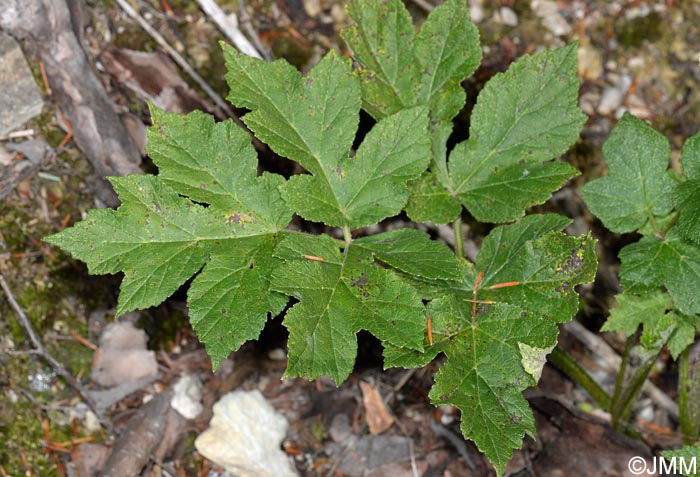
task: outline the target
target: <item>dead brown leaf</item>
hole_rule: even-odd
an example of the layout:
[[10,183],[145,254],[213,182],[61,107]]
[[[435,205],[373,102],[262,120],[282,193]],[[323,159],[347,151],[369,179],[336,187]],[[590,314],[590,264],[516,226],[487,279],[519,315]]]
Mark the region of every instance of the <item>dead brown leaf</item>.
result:
[[370,432],[374,435],[378,435],[385,431],[392,426],[394,419],[387,407],[378,391],[373,386],[366,382],[360,380],[360,386],[363,396],[363,401],[366,411],[366,421],[369,427]]

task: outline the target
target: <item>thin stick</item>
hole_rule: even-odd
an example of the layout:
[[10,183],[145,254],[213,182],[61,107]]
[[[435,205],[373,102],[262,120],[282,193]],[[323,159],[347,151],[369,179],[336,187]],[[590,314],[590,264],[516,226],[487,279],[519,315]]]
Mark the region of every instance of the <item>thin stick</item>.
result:
[[243,0],[239,0],[238,4],[239,6],[239,22],[248,34],[253,44],[261,54],[265,60],[270,61],[272,58],[268,48],[262,45],[260,41],[257,33],[253,28],[250,16],[246,10],[245,5]]
[[202,89],[216,105],[230,117],[235,117],[233,111],[218,93],[215,92],[209,85],[187,62],[174,48],[170,46],[167,42],[140,14],[136,12],[126,0],[115,0],[117,4],[149,34],[173,59]]
[[214,0],[197,0],[200,7],[205,13],[211,17],[218,27],[224,34],[235,46],[239,50],[246,55],[262,59],[262,55],[247,39],[238,28],[234,21],[231,21],[229,17],[225,14]]
[[430,424],[431,428],[436,435],[445,439],[456,449],[467,465],[472,471],[476,471],[476,467],[468,453],[466,445],[463,439],[457,435],[440,423],[431,419]]
[[24,312],[15,299],[4,277],[0,274],[0,284],[5,294],[8,301],[18,317],[20,323],[27,333],[37,353],[49,363],[57,374],[64,378],[67,383],[71,386],[86,403],[91,410],[98,418],[103,426],[111,433],[112,427],[111,422],[106,419],[99,410],[81,383],[74,378],[55,358],[49,354],[37,336],[29,320]]
[[435,8],[431,4],[424,0],[413,0],[413,1],[416,5],[427,13],[429,13]]

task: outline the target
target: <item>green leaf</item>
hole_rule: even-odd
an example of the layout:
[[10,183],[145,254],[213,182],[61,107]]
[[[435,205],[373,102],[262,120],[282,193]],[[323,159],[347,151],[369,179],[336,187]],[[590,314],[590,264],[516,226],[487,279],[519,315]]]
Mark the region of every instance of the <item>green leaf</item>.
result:
[[[524,56],[510,66],[506,73],[494,75],[480,94],[471,117],[470,139],[456,146],[450,156],[451,191],[479,221],[498,222],[513,220],[522,216],[526,207],[544,202],[566,179],[575,175],[573,168],[561,166],[542,168],[542,164],[565,152],[576,140],[586,118],[578,107],[577,44],[533,56]],[[486,207],[479,197],[484,190],[489,196]],[[508,200],[509,194],[515,194],[513,205]]]
[[639,326],[644,325],[650,325],[655,322],[672,308],[673,304],[671,297],[667,294],[657,289],[641,295],[625,292],[616,296],[617,306],[610,310],[610,315],[606,322],[601,329],[601,331],[621,331],[630,336],[634,334]]
[[679,233],[685,238],[690,241],[700,244],[700,179],[694,179],[680,184],[675,190],[675,194],[673,198],[674,206],[680,213],[676,227]]
[[630,291],[645,291],[651,287],[665,286],[673,300],[674,304],[679,311],[686,315],[700,314],[700,295],[697,291],[700,283],[700,246],[688,242],[670,234],[663,240],[659,240],[653,237],[644,237],[638,242],[628,245],[621,250],[619,255],[621,260],[620,275],[622,287]]
[[304,218],[337,226],[349,225],[353,229],[373,224],[385,218],[396,215],[403,209],[408,197],[407,181],[415,178],[425,171],[430,159],[429,138],[426,133],[427,117],[423,108],[414,108],[402,111],[381,121],[368,133],[354,158],[346,158],[336,163],[333,172],[327,177],[300,175],[292,177],[283,191],[283,197]]
[[348,6],[348,13],[353,23],[343,30],[342,34],[359,66],[357,73],[361,81],[363,106],[375,119],[380,119],[406,108],[419,105],[430,105],[430,118],[438,122],[452,119],[464,105],[465,95],[460,83],[475,71],[481,60],[478,31],[470,21],[469,11],[460,0],[448,0],[433,10],[416,37],[410,14],[400,0],[352,0]]
[[469,210],[476,217],[489,217],[489,221],[496,222],[505,222],[521,216],[526,208],[534,204],[543,203],[551,197],[551,192],[560,188],[567,180],[579,174],[577,170],[565,163],[547,163],[529,166],[517,164],[500,170],[496,167],[493,174],[480,183],[476,183],[473,187],[460,194],[460,199],[469,204]]
[[679,212],[679,216],[676,228],[683,237],[700,245],[700,132],[687,140],[684,145],[681,160],[684,172],[688,180],[682,183],[676,188],[673,200],[674,206]]
[[694,344],[698,318],[697,315],[691,318],[683,315],[674,311],[668,314],[668,317],[673,320],[674,329],[673,333],[667,342],[667,346],[674,360],[677,360],[681,353],[692,344]]
[[229,70],[227,78],[232,89],[229,99],[235,104],[253,110],[242,118],[258,137],[270,145],[275,152],[296,161],[312,174],[293,176],[283,189],[284,198],[292,209],[307,220],[322,222],[334,226],[363,227],[400,213],[408,198],[407,181],[419,177],[426,169],[430,160],[430,139],[427,133],[428,118],[426,108],[405,109],[379,122],[368,134],[354,157],[349,156],[359,117],[360,95],[358,82],[351,74],[349,62],[331,52],[303,78],[297,73],[286,71],[290,67],[280,63],[266,63],[243,55],[228,47],[225,51]]
[[[110,179],[123,204],[116,210],[91,210],[86,221],[46,239],[87,263],[90,272],[97,274],[124,272],[116,314],[159,304],[173,293],[204,266],[204,270],[195,280],[190,291],[190,317],[196,332],[209,350],[214,368],[233,350],[247,340],[256,337],[270,313],[279,313],[287,299],[267,289],[273,260],[266,256],[276,241],[277,233],[285,228],[291,219],[291,213],[282,200],[278,189],[284,182],[282,177],[270,173],[256,178],[257,165],[249,136],[230,121],[215,124],[212,118],[198,112],[183,116],[168,114],[153,108],[154,125],[149,132],[148,150],[163,176],[132,176]],[[204,289],[211,286],[211,295]]]
[[380,119],[408,107],[419,104],[415,101],[416,86],[419,74],[413,50],[410,45],[414,44],[415,32],[410,14],[401,0],[392,0],[385,2],[378,0],[367,0],[363,1],[351,1],[347,6],[348,15],[354,22],[344,29],[341,34],[351,50],[355,59],[360,64],[357,73],[361,81],[363,104],[363,108],[376,119]]
[[428,306],[431,316],[444,318],[453,331],[450,347],[446,347],[447,361],[435,376],[435,384],[429,393],[433,404],[453,404],[461,410],[461,429],[464,436],[474,441],[496,468],[498,475],[502,475],[506,464],[512,456],[512,451],[521,447],[524,433],[534,437],[536,432],[534,421],[529,405],[522,395],[524,389],[536,384],[532,376],[522,366],[521,344],[544,349],[556,341],[557,327],[553,322],[523,317],[523,308],[508,304],[496,304],[486,309],[482,309],[474,319],[471,315],[471,308],[455,297],[435,300]]
[[440,242],[431,239],[426,233],[413,229],[399,229],[388,232],[355,240],[352,246],[362,248],[372,253],[375,258],[388,265],[409,274],[430,279],[457,280],[461,278],[459,263],[450,249]]
[[658,289],[654,289],[640,295],[627,292],[617,295],[617,306],[611,309],[610,316],[600,331],[621,331],[630,336],[634,334],[639,326],[643,326],[643,331],[640,341],[648,351],[657,351],[666,343],[674,359],[694,341],[695,331],[694,323],[686,317],[673,311],[673,302],[669,294]]
[[[385,366],[409,366],[424,365],[440,353],[445,353],[448,359],[436,376],[430,397],[435,404],[454,403],[462,412],[462,431],[466,437],[473,440],[501,474],[514,449],[521,447],[524,433],[535,435],[534,421],[527,402],[521,394],[524,389],[535,384],[535,378],[544,362],[539,360],[556,341],[558,332],[556,324],[571,319],[577,310],[578,298],[573,287],[593,280],[596,268],[594,241],[589,237],[571,237],[557,231],[567,225],[568,219],[555,215],[527,216],[517,224],[495,228],[485,239],[475,267],[464,263],[462,282],[446,285],[442,296],[429,302],[428,311],[432,324],[433,345],[424,339],[425,352],[385,347]],[[482,274],[475,294],[474,289],[478,276]],[[473,304],[475,298],[482,303]]]
[[620,233],[631,232],[642,227],[653,216],[664,216],[672,210],[672,196],[675,184],[666,172],[669,162],[669,147],[667,139],[644,122],[627,113],[613,129],[610,136],[603,146],[603,152],[608,168],[608,175],[590,182],[581,189],[581,194],[589,209],[612,231]]
[[688,477],[700,477],[700,472],[698,471],[700,462],[700,442],[693,445],[687,445],[679,449],[667,450],[662,451],[661,453],[668,462],[668,466],[670,467],[671,463],[675,461],[675,470]]
[[408,183],[410,194],[406,207],[406,211],[412,221],[419,222],[430,222],[438,224],[445,224],[453,221],[458,217],[461,212],[461,204],[453,198],[450,193],[438,180],[432,171],[427,171],[424,175],[417,179]]
[[272,289],[294,297],[300,301],[288,311],[284,323],[289,330],[289,355],[286,375],[316,377],[327,374],[339,384],[347,378],[353,367],[357,350],[356,333],[361,329],[367,330],[389,345],[422,351],[425,326],[425,311],[420,297],[415,289],[391,271],[375,267],[371,252],[350,243],[342,254],[333,238],[290,233],[278,246],[274,254],[285,262],[273,272]]
[[448,0],[434,9],[423,24],[417,36],[414,50],[420,73],[420,86],[417,96],[431,105],[431,119],[435,121],[449,120],[458,114],[464,105],[466,97],[460,83],[473,73],[481,63],[482,53],[479,43],[479,32],[470,19],[470,13],[461,0]]
[[332,51],[328,54],[303,78],[295,68],[285,61],[279,60],[270,63],[244,55],[231,46],[224,45],[224,53],[228,71],[226,78],[231,90],[228,99],[236,106],[252,110],[242,118],[246,125],[278,154],[296,161],[311,173],[317,175],[331,175],[335,170],[330,165],[347,155],[352,145],[359,120],[360,96],[359,85],[352,75],[348,61],[340,58]]
[[231,352],[248,340],[257,339],[264,326],[268,313],[275,316],[282,312],[288,301],[287,296],[269,291],[269,278],[273,269],[280,262],[271,255],[277,242],[276,237],[271,235],[257,240],[252,240],[248,243],[238,243],[223,254],[214,255],[193,282],[188,292],[188,299],[190,320],[199,340],[207,345],[207,351],[214,363],[219,363],[228,357]]
[[686,140],[683,147],[681,161],[685,177],[692,180],[696,179],[700,179],[700,131]]

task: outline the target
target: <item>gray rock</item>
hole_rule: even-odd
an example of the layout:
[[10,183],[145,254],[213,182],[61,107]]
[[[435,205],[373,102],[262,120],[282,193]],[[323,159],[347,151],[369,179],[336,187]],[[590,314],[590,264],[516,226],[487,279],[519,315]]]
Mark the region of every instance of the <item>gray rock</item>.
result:
[[237,391],[226,394],[214,406],[209,428],[197,437],[194,444],[200,454],[238,477],[297,477],[297,473],[292,469],[285,453],[281,450],[280,445],[287,432],[288,426],[287,420],[273,408],[259,391]]
[[626,75],[620,77],[616,83],[612,86],[608,87],[603,90],[601,99],[597,109],[598,113],[604,115],[610,114],[614,112],[622,105],[625,96],[629,90],[632,81],[630,76]]
[[146,349],[147,336],[143,330],[135,328],[132,323],[125,321],[110,324],[105,329],[100,339],[100,349],[91,374],[93,380],[103,386],[116,386],[128,382],[133,383],[143,379],[157,375],[158,369],[154,352]]
[[326,445],[326,451],[334,460],[338,460],[338,470],[349,477],[362,477],[377,470],[386,464],[406,462],[410,459],[409,439],[403,436],[387,435],[374,436],[370,435],[360,437],[352,436],[344,443],[334,443]]
[[7,35],[0,33],[0,137],[20,127],[27,121],[40,113],[43,106],[43,101],[28,65],[19,46],[15,40]]

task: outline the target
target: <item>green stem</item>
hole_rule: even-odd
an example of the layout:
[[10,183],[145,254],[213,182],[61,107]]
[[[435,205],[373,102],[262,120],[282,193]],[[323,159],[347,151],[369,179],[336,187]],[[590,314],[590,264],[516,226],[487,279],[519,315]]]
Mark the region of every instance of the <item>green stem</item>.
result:
[[343,228],[344,242],[345,240],[344,253],[345,259],[347,259],[348,251],[349,251],[349,247],[352,241],[352,235],[350,227],[348,225],[344,225]]
[[639,331],[628,338],[626,342],[621,365],[611,406],[611,423],[614,428],[620,430],[621,426],[620,423],[628,420],[632,410],[633,405],[639,394],[655,363],[663,348],[661,346],[656,353],[650,354],[643,358],[642,362],[634,371],[629,381],[625,384],[625,374],[630,360],[630,356],[633,350],[633,345],[637,340],[639,336]]
[[586,370],[582,367],[567,353],[559,347],[555,347],[549,357],[549,361],[588,393],[603,410],[610,411],[611,399],[607,392],[594,380]]
[[684,443],[689,444],[695,444],[700,434],[700,361],[696,358],[691,371],[690,358],[690,350],[686,349],[681,358],[681,365],[679,383],[679,416]]
[[625,379],[624,377],[626,372],[629,355],[633,343],[635,339],[635,335],[631,335],[626,341],[618,374],[614,391],[611,402],[611,409],[612,424],[614,428],[619,430],[619,416],[616,417],[615,409],[617,408],[624,385]]
[[660,234],[660,231],[657,223],[653,214],[649,211],[647,211],[648,219],[656,235]]
[[343,228],[343,233],[346,247],[349,246],[352,241],[352,235],[350,227],[348,225],[344,225]]
[[694,426],[689,412],[688,403],[689,395],[691,384],[689,366],[689,356],[690,350],[688,346],[681,354],[679,366],[680,366],[679,372],[678,395],[679,418],[682,433],[684,437],[684,441],[694,433]]
[[465,258],[464,251],[464,240],[463,235],[462,220],[460,216],[453,222],[453,230],[455,241],[455,252],[458,258],[463,259]]
[[654,364],[660,353],[661,349],[659,352],[648,359],[643,365],[636,369],[631,379],[620,395],[619,400],[612,406],[612,421],[614,426],[621,421],[626,421],[630,416],[633,405],[637,398],[649,374],[653,368]]
[[661,231],[657,233],[657,238],[663,239],[671,228],[675,225],[679,218],[680,214],[681,213],[677,211],[671,219],[664,227]]

